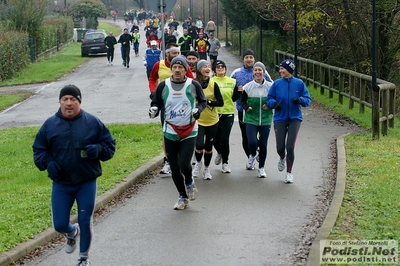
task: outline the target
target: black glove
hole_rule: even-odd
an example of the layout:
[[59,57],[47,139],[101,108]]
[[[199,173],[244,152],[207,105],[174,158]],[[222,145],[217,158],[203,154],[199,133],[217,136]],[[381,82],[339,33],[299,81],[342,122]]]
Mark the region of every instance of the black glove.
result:
[[51,179],[53,179],[57,178],[58,174],[61,169],[60,165],[55,161],[51,161],[47,166],[48,174]]
[[199,113],[198,108],[193,108],[192,111],[193,118],[197,120],[198,118],[199,120],[200,115],[200,111]]
[[280,102],[275,102],[274,107],[276,111],[278,111],[282,109],[283,108],[282,104],[278,103]]
[[149,98],[152,100],[154,96],[154,93],[150,93]]
[[300,98],[296,98],[291,101],[296,104],[301,104],[301,102],[302,102]]
[[98,144],[90,144],[85,147],[87,158],[91,159],[95,159],[98,158],[101,146]]

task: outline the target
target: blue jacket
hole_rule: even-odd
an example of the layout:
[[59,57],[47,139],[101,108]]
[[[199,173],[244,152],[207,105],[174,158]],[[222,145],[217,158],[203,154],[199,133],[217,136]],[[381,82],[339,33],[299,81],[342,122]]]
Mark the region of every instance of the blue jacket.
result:
[[[236,79],[236,86],[238,87],[243,86],[252,81],[253,81],[253,68],[245,68],[243,65],[241,68],[237,68],[232,72],[230,77]],[[240,95],[239,99],[236,102],[236,109],[239,111],[243,111],[243,109],[241,105],[241,100],[242,96]],[[265,79],[270,82],[274,82],[273,81],[269,74],[266,72],[264,76]]]
[[143,56],[143,62],[147,64],[146,69],[151,71],[156,62],[160,61],[161,54],[161,50],[160,49],[154,50],[152,48],[148,48],[147,50],[146,48],[145,56]]
[[[115,150],[116,142],[112,135],[102,122],[97,118],[81,109],[81,113],[76,117],[71,120],[63,117],[60,108],[55,115],[47,119],[37,134],[33,145],[34,161],[39,170],[44,171],[53,160],[60,166],[61,170],[54,176],[49,176],[53,181],[62,184],[74,185],[101,177],[102,171],[100,161],[106,161],[113,157]],[[85,158],[83,152],[88,144],[98,144],[99,152],[98,158],[93,159]]]
[[[273,83],[269,90],[266,102],[268,108],[273,109],[275,106],[275,102],[279,102],[283,107],[280,111],[275,110],[274,117],[274,122],[288,122],[294,120],[303,120],[302,115],[301,107],[308,107],[311,103],[311,98],[307,88],[302,80],[292,76],[288,79],[284,78],[280,78]],[[293,101],[296,97],[301,99],[301,103],[296,105]]]

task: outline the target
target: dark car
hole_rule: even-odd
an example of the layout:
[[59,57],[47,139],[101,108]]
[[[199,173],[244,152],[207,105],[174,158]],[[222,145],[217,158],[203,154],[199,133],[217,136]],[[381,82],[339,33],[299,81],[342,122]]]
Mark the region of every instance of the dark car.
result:
[[106,32],[96,31],[94,32],[89,32],[85,34],[83,39],[82,40],[81,49],[81,53],[82,57],[87,56],[90,54],[107,53],[107,49],[105,45],[104,40],[107,36]]

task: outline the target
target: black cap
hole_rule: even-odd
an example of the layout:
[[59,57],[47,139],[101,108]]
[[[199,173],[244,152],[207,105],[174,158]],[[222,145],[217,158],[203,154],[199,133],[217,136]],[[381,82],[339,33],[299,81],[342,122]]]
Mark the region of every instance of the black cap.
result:
[[245,49],[243,53],[243,58],[248,55],[252,55],[254,57],[255,54],[253,50],[249,49]]
[[68,95],[70,95],[76,98],[79,102],[80,104],[82,98],[80,89],[74,85],[66,85],[61,89],[59,97],[59,101],[63,96]]
[[189,51],[186,55],[186,57],[190,55],[193,56],[197,57],[199,60],[200,56],[198,53],[199,52],[193,51]]
[[215,60],[213,64],[212,69],[215,73],[216,69],[216,66],[221,64],[222,65],[226,68],[226,63],[225,65],[224,61],[218,59],[216,60]]

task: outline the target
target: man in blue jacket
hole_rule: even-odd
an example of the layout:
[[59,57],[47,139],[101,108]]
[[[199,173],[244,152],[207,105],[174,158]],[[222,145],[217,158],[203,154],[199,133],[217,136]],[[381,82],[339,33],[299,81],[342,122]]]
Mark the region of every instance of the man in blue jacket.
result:
[[143,57],[143,63],[146,68],[146,71],[147,77],[148,79],[156,62],[157,62],[161,60],[161,50],[156,46],[158,46],[158,42],[154,40],[150,42],[150,48],[147,49],[144,56]]
[[[89,265],[88,256],[92,238],[92,222],[97,186],[96,180],[102,173],[100,161],[110,160],[114,156],[116,142],[110,132],[99,119],[81,109],[81,90],[74,85],[66,85],[60,92],[59,99],[60,107],[57,113],[45,121],[37,134],[33,145],[34,161],[39,170],[43,171],[47,169],[48,175],[52,181],[52,214],[54,229],[61,233],[65,233],[67,239],[65,249],[66,253],[71,253],[75,250],[77,238],[80,234],[80,242],[79,265]],[[75,199],[78,207],[78,223],[73,225],[70,221],[70,212]]]

